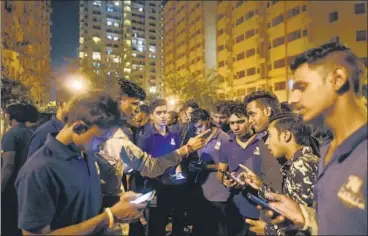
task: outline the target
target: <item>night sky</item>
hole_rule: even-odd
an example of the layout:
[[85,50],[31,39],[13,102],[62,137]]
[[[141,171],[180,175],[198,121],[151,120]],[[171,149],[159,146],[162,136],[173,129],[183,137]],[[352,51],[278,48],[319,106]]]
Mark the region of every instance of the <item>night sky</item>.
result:
[[52,67],[53,71],[57,70],[67,63],[65,61],[63,58],[76,58],[78,54],[79,40],[79,1],[63,0],[65,1],[56,0],[52,0],[51,4],[53,11],[51,15],[52,24],[51,29],[52,36],[51,41],[52,51],[51,49]]

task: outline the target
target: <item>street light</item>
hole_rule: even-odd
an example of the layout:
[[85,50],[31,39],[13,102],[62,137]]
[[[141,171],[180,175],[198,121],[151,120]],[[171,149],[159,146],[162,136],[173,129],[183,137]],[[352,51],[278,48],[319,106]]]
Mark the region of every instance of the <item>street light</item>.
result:
[[70,85],[73,89],[77,90],[81,90],[83,87],[83,85],[81,81],[79,80],[73,80],[72,82],[71,80],[71,85]]
[[84,92],[87,90],[88,86],[89,85],[85,82],[87,81],[80,75],[76,74],[74,75],[70,75],[68,79],[66,84],[68,88],[75,92]]

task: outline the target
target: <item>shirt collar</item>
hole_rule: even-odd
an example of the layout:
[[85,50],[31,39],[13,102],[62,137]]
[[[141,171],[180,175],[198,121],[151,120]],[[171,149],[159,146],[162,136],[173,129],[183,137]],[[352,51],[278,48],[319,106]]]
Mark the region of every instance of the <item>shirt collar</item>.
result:
[[306,146],[304,147],[303,147],[294,153],[291,159],[286,162],[281,168],[281,173],[283,173],[285,175],[288,171],[289,168],[293,162],[294,162],[302,156],[308,154],[313,154],[313,151],[311,147]]
[[49,134],[48,134],[45,142],[44,147],[50,151],[52,155],[59,159],[68,160],[72,158],[79,157],[82,155],[81,151],[77,149],[77,148],[74,144],[68,145],[66,145],[60,142],[55,138],[57,134],[58,133],[51,133]]
[[51,119],[51,121],[53,125],[56,129],[60,131],[64,126],[64,123],[58,119],[57,120],[56,116],[53,116]]
[[[352,134],[346,139],[343,142],[343,143],[338,146],[333,155],[333,159],[338,158],[339,163],[343,162],[358,145],[363,141],[367,139],[368,132],[367,128],[367,124],[364,124],[364,125]],[[327,153],[330,143],[328,143],[325,148],[323,153],[321,153],[321,158],[322,156],[324,160],[324,158]]]

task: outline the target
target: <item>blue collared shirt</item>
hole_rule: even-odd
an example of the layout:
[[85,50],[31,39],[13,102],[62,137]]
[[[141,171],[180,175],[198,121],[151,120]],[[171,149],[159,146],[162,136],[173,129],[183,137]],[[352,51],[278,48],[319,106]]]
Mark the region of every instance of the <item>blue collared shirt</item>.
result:
[[[232,133],[230,136],[230,142],[224,147],[224,151],[220,157],[220,162],[224,163],[229,165],[229,172],[235,172],[239,173],[242,171],[239,167],[239,164],[243,164],[253,171],[256,175],[261,176],[261,163],[262,155],[268,151],[265,146],[262,140],[256,138],[250,142],[246,148],[241,147],[236,141],[236,136]],[[251,189],[247,189],[243,191],[235,190],[234,189],[231,196],[240,213],[243,217],[248,218],[258,219],[260,215],[258,210],[255,204],[249,201],[246,196],[247,192]]]
[[54,230],[80,223],[98,215],[102,205],[101,189],[98,175],[95,164],[94,159],[87,156],[82,157],[80,152],[71,145],[66,146],[55,139],[54,134],[49,134],[44,145],[35,153],[27,161],[21,169],[16,180],[15,185],[18,197],[18,228],[30,231],[50,225],[51,229]]
[[[156,158],[161,157],[165,155],[174,151],[180,147],[180,138],[179,134],[170,132],[167,128],[167,134],[164,136],[158,132],[156,128],[152,127],[151,131],[147,133],[146,133],[138,139],[137,145],[142,151],[146,152],[152,156],[152,158]],[[173,174],[175,173],[175,168],[170,168],[169,172]]]
[[[230,143],[230,137],[224,132],[219,128],[214,135],[204,147],[197,152],[201,160],[208,164],[217,164],[220,160],[220,154],[227,151],[223,149]],[[201,173],[201,175],[205,175],[205,180],[202,184],[202,188],[204,196],[207,200],[215,202],[224,202],[228,200],[230,193],[228,189],[221,183],[217,179],[217,172],[209,172],[211,173],[205,172],[207,173]]]
[[336,149],[329,163],[325,165],[325,157],[329,148],[329,144],[321,149],[321,156],[317,181],[315,188],[315,198],[317,203],[318,235],[368,235],[367,224],[367,142],[367,124],[366,124],[355,132],[340,145]]
[[49,133],[53,133],[58,132],[64,127],[64,123],[59,120],[54,116],[51,119],[39,127],[37,129],[31,138],[28,151],[28,158],[34,154],[37,150],[43,146]]

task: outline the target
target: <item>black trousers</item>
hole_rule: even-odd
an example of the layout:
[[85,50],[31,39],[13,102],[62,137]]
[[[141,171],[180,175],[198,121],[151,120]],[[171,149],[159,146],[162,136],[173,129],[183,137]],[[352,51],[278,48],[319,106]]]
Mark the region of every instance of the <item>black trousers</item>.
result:
[[149,207],[147,212],[146,217],[148,221],[147,230],[148,236],[166,236],[166,226],[168,222],[170,215],[172,216],[172,236],[182,236],[184,233],[184,225],[185,221],[184,217],[185,207],[185,192],[186,190],[185,185],[171,185],[155,184],[156,193],[157,199],[157,205]]

